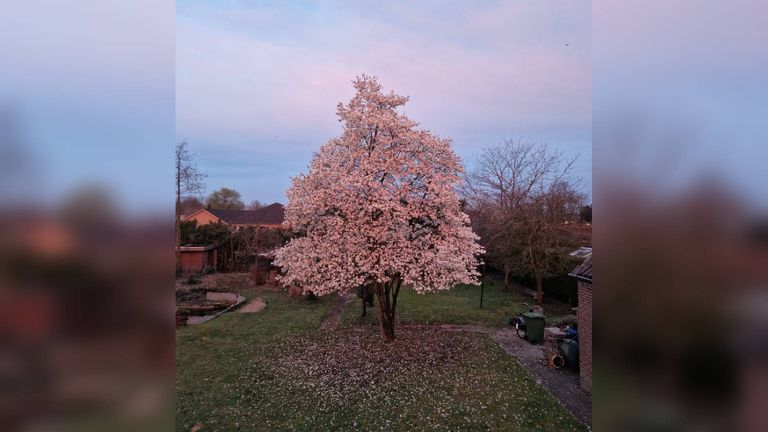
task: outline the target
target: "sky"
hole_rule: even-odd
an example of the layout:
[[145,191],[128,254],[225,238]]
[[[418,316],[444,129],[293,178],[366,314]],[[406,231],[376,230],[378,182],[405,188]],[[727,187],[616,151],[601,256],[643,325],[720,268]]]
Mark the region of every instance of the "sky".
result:
[[608,188],[621,183],[633,183],[658,196],[675,196],[692,188],[724,188],[753,206],[768,212],[768,121],[768,57],[767,2],[760,0],[736,0],[728,2],[697,2],[690,0],[653,0],[641,3],[616,0],[602,0],[593,7],[593,104],[595,196],[603,195],[600,188]]
[[111,193],[122,208],[133,212],[158,211],[172,212],[173,194],[173,162],[175,85],[174,56],[174,5],[172,1],[140,0],[112,0],[61,2],[26,0],[7,5],[0,18],[0,134],[0,203],[29,199],[48,205],[56,203],[80,188],[99,187]]
[[420,2],[261,2],[178,0],[176,7],[176,139],[187,141],[207,179],[207,193],[222,187],[235,188],[246,201],[283,202],[292,177],[305,171],[315,150],[342,131],[336,115],[336,103],[349,101],[353,93],[351,80],[363,73],[377,76],[384,90],[411,97],[402,112],[438,136],[453,138],[454,150],[469,166],[482,147],[500,143],[505,138],[522,138],[546,143],[570,157],[578,157],[574,173],[581,178],[579,189],[591,196],[592,136],[591,2],[523,2],[497,1],[455,2],[446,1]]
[[0,206],[19,197],[31,197],[55,203],[80,186],[94,184],[108,188],[125,210],[141,212],[148,208],[173,213],[173,144],[186,138],[208,178],[208,193],[225,185],[240,190],[246,200],[283,201],[290,177],[305,171],[314,151],[342,130],[335,116],[335,105],[352,97],[351,80],[360,73],[377,74],[385,89],[412,97],[404,112],[440,136],[453,138],[456,152],[469,163],[480,148],[513,136],[542,141],[579,158],[577,168],[584,192],[602,186],[629,180],[658,191],[715,180],[767,209],[766,184],[768,96],[768,36],[764,23],[768,3],[758,0],[706,3],[683,0],[655,1],[633,4],[617,0],[550,2],[533,1],[411,2],[256,2],[141,0],[79,0],[71,2],[14,1],[0,17],[0,156]]

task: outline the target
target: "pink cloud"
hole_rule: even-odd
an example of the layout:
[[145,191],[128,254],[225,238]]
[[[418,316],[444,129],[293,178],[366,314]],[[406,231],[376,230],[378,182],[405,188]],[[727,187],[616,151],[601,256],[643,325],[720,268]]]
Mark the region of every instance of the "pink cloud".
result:
[[539,5],[520,6],[503,3],[495,8],[448,11],[446,20],[437,19],[434,12],[413,10],[406,16],[401,6],[387,5],[380,15],[401,17],[389,20],[377,19],[378,13],[364,14],[353,11],[328,18],[320,14],[307,26],[286,22],[287,32],[278,28],[243,30],[241,24],[263,14],[247,9],[240,12],[237,26],[229,25],[238,13],[228,10],[224,16],[180,16],[177,25],[177,113],[179,133],[215,135],[221,133],[260,137],[329,138],[339,132],[334,105],[352,96],[351,79],[362,72],[378,75],[385,89],[412,96],[406,111],[415,119],[439,133],[461,130],[482,130],[503,135],[526,129],[569,128],[584,130],[591,128],[590,9],[571,6],[562,11]]

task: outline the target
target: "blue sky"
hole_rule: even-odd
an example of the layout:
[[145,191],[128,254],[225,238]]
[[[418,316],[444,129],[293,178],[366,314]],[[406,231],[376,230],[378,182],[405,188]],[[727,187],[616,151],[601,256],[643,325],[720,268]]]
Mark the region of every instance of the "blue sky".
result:
[[342,131],[334,112],[337,102],[346,102],[352,95],[351,79],[362,73],[377,75],[384,88],[412,98],[404,113],[438,135],[453,138],[455,151],[466,160],[472,160],[480,147],[499,143],[504,137],[519,137],[546,142],[570,156],[578,155],[577,174],[582,177],[581,189],[591,194],[591,2],[417,2],[276,2],[178,1],[176,27],[176,139],[186,139],[208,177],[208,192],[225,186],[238,189],[246,200],[283,201],[291,177],[305,170],[315,149]]
[[[98,185],[113,192],[121,207],[137,212],[166,208],[173,199],[174,87],[174,3],[150,0],[82,2],[57,2],[31,0],[15,3],[0,16],[0,28],[5,32],[0,41],[0,115],[13,119],[18,136],[17,153],[24,153],[24,167],[16,159],[8,164],[23,169],[25,176],[13,176],[1,191],[0,198],[7,200],[10,192],[30,189],[24,193],[47,204],[56,202],[83,185]],[[11,143],[0,140],[0,153],[11,152]]]
[[[122,0],[59,2],[29,0],[15,3],[0,19],[0,86],[0,204],[15,196],[33,196],[52,203],[80,185],[96,183],[112,189],[124,209],[172,211],[173,147],[177,139],[186,138],[208,176],[208,192],[225,185],[239,189],[247,200],[282,201],[291,176],[304,171],[313,151],[340,131],[334,106],[352,95],[351,78],[364,72],[378,75],[384,87],[412,97],[405,113],[440,135],[454,138],[457,153],[470,161],[478,148],[511,136],[545,141],[571,155],[580,155],[578,169],[585,191],[592,189],[592,108],[594,104],[595,186],[629,180],[660,190],[702,179],[719,179],[765,208],[768,99],[765,17],[768,7],[762,0],[745,0],[716,4],[679,0],[632,4],[615,0],[590,2],[422,2],[412,5],[365,2],[261,2]],[[16,120],[20,145],[6,139],[8,118]]]
[[662,196],[684,192],[693,187],[715,184],[728,190],[763,210],[768,210],[768,182],[766,178],[768,158],[768,103],[768,47],[768,35],[765,18],[768,14],[768,3],[760,0],[736,0],[729,2],[695,2],[688,0],[639,2],[600,1],[593,14],[593,72],[595,195],[602,196],[601,188],[607,189],[622,183],[630,183]]

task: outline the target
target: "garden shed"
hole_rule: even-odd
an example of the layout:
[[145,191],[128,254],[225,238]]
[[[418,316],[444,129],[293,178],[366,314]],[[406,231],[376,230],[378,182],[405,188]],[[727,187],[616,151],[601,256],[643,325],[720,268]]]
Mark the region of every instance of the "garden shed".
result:
[[216,268],[216,248],[212,245],[208,245],[204,246],[182,246],[177,248],[180,254],[180,266],[182,271],[188,273],[198,273],[203,271],[206,267],[214,269]]

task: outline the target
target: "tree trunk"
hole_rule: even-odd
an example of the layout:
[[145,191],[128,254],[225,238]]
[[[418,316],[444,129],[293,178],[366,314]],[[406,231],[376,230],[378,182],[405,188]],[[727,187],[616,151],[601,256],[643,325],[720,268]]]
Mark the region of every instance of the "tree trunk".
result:
[[395,315],[397,298],[402,281],[398,274],[387,283],[376,283],[376,293],[378,298],[379,308],[379,315],[383,337],[387,342],[395,339]]
[[180,222],[182,210],[181,203],[181,183],[182,179],[181,170],[181,163],[179,159],[179,153],[177,148],[176,159],[175,186],[176,197],[175,208],[175,235],[176,239],[175,243],[175,266],[177,274],[181,272],[181,258],[180,247],[181,243]]
[[542,281],[543,277],[541,268],[538,264],[535,256],[532,250],[529,252],[532,266],[536,282],[536,301],[537,305],[541,306],[543,302],[543,285]]
[[361,317],[365,317],[366,315],[367,309],[366,305],[367,301],[367,297],[368,289],[367,285],[363,285],[361,289],[362,295],[361,294],[362,308],[362,312]]
[[392,318],[391,309],[380,314],[382,334],[384,338],[387,342],[394,340],[395,338],[394,319]]
[[509,280],[510,272],[509,268],[505,268],[504,275],[504,291],[509,291]]
[[181,271],[181,267],[180,242],[181,238],[180,231],[180,220],[181,206],[180,199],[177,194],[175,217],[175,267],[177,273]]
[[542,275],[537,271],[535,272],[536,286],[536,301],[537,305],[541,306],[543,302],[543,288]]

